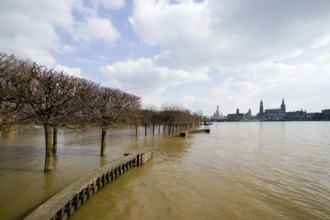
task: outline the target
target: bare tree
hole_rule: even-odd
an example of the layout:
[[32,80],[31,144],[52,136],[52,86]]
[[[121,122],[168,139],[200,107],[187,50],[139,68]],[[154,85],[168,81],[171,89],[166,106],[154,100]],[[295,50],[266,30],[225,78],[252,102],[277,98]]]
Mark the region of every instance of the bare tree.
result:
[[55,111],[56,120],[53,120],[52,124],[53,132],[53,153],[56,153],[57,147],[57,129],[60,127],[67,127],[75,129],[80,129],[87,125],[89,121],[86,117],[84,110],[88,107],[88,103],[95,98],[94,91],[100,86],[92,81],[86,79],[78,78],[71,76],[67,76],[67,87],[63,91],[63,98],[60,111]]
[[145,131],[145,135],[147,135],[147,129],[152,123],[153,127],[153,133],[154,131],[154,124],[155,116],[156,112],[154,110],[150,109],[144,109],[142,110],[141,111],[141,123],[144,127]]
[[33,77],[26,72],[29,67],[33,71],[37,71],[38,68],[35,66],[31,66],[28,62],[16,59],[13,55],[10,56],[5,54],[0,54],[0,85],[1,117],[2,117],[1,122],[2,125],[9,126],[19,122],[21,124],[29,123],[31,120],[27,119],[23,120],[18,120],[18,118],[22,118],[25,114],[25,113],[29,113],[25,105],[25,98],[26,90],[29,84]]
[[164,132],[166,127],[167,128],[169,134],[173,133],[176,131],[180,131],[184,129],[190,128],[199,124],[198,121],[199,123],[198,117],[196,117],[196,115],[191,114],[189,110],[180,109],[179,107],[173,106],[167,106],[159,113],[159,117],[162,122],[164,125]]
[[18,60],[10,56],[5,55],[1,55],[1,91],[7,91],[1,94],[2,118],[1,123],[5,125],[16,124],[39,124],[43,125],[45,134],[45,162],[44,171],[47,172],[53,168],[53,148],[52,129],[72,123],[77,113],[81,112],[81,107],[85,101],[82,98],[84,93],[92,83],[65,74],[39,65],[30,61]]
[[100,155],[103,156],[105,155],[106,143],[106,136],[109,128],[116,126],[129,124],[133,121],[136,110],[140,108],[140,97],[135,96],[121,91],[117,89],[103,87],[98,90],[96,97],[93,102],[91,102],[89,106],[90,118],[93,121],[98,123],[100,127],[102,132],[101,137],[101,148]]
[[142,111],[139,107],[134,109],[133,110],[132,112],[131,123],[129,124],[134,125],[135,129],[136,137],[138,136],[138,128],[140,124],[142,119],[142,116],[141,111]]

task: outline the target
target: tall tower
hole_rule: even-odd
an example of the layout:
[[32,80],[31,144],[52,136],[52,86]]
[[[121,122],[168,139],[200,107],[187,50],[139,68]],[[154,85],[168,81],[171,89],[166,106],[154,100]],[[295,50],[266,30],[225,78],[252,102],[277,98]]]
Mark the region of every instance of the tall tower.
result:
[[263,106],[263,102],[261,99],[259,110],[259,114],[262,115],[263,115],[264,111]]
[[284,114],[286,111],[286,107],[284,101],[284,97],[282,100],[281,109]]
[[217,106],[217,108],[214,114],[213,113],[213,118],[218,119],[219,119],[220,115],[219,106]]

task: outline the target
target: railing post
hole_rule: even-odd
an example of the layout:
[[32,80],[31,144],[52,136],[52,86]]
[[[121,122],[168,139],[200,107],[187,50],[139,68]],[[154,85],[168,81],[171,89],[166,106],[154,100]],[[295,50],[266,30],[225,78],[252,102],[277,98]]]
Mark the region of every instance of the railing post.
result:
[[69,218],[71,216],[75,210],[75,208],[73,204],[72,205],[72,200],[69,200],[65,206],[65,210],[67,213]]
[[97,191],[98,189],[98,187],[95,179],[90,185],[90,187],[94,195]]
[[88,184],[85,189],[85,192],[87,196],[87,198],[90,198],[93,193],[93,189],[92,191],[91,186],[92,185]]
[[87,199],[87,195],[84,187],[80,192],[79,195],[79,200],[80,198],[82,205]]
[[140,165],[140,154],[137,155],[136,164],[138,168]]
[[68,218],[67,213],[65,211],[65,207],[62,207],[56,214],[56,219],[63,220]]
[[110,174],[111,181],[114,180],[114,176],[113,169],[111,170],[109,176]]
[[80,206],[81,204],[81,200],[79,198],[79,193],[75,195],[73,199],[73,202],[72,203],[75,208],[76,211]]

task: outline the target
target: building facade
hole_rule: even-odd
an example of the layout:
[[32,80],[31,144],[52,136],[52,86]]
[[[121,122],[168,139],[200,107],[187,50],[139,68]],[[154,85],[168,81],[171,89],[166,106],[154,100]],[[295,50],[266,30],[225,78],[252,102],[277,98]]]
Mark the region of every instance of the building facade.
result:
[[244,121],[251,120],[252,118],[252,113],[250,108],[246,114],[242,113],[240,113],[238,108],[237,107],[236,113],[232,114],[228,114],[227,117],[227,121]]
[[286,120],[291,121],[296,121],[307,120],[307,115],[306,111],[300,110],[301,111],[287,112],[286,115]]
[[326,110],[322,110],[323,121],[324,120],[330,120],[330,109],[324,109]]
[[263,103],[263,101],[261,100],[259,109],[259,113],[257,114],[257,118],[258,120],[273,121],[278,121],[285,120],[286,116],[286,107],[285,102],[283,97],[282,102],[280,108],[276,108],[268,109],[264,110]]
[[239,114],[239,110],[237,107],[236,113],[232,114],[228,114],[227,116],[227,120],[230,121],[239,121],[244,120],[244,114],[240,113]]
[[294,121],[305,120],[307,119],[307,115],[306,111],[301,110],[299,111],[290,112],[286,112],[286,107],[285,102],[283,97],[280,107],[281,108],[275,108],[263,110],[263,103],[261,99],[259,110],[259,114],[258,112],[257,117],[258,120],[271,121]]

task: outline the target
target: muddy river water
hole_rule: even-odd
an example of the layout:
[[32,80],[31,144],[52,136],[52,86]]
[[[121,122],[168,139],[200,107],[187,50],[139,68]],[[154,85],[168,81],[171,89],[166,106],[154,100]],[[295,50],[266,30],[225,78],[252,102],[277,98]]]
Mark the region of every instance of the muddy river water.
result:
[[60,130],[59,135],[59,145],[54,169],[51,173],[43,174],[44,150],[43,130],[33,129],[9,133],[5,132],[0,133],[0,219],[21,219],[45,200],[81,176],[131,151],[149,149],[154,150],[154,158],[143,166],[129,171],[100,191],[90,199],[70,219],[330,219],[330,122],[242,122],[240,123],[215,123],[210,126],[211,133],[192,134],[184,138],[155,133],[145,136],[142,128],[137,138],[134,129],[111,130],[108,138],[107,156],[99,158],[101,132],[97,129],[91,129],[83,133],[79,133],[69,130]]

